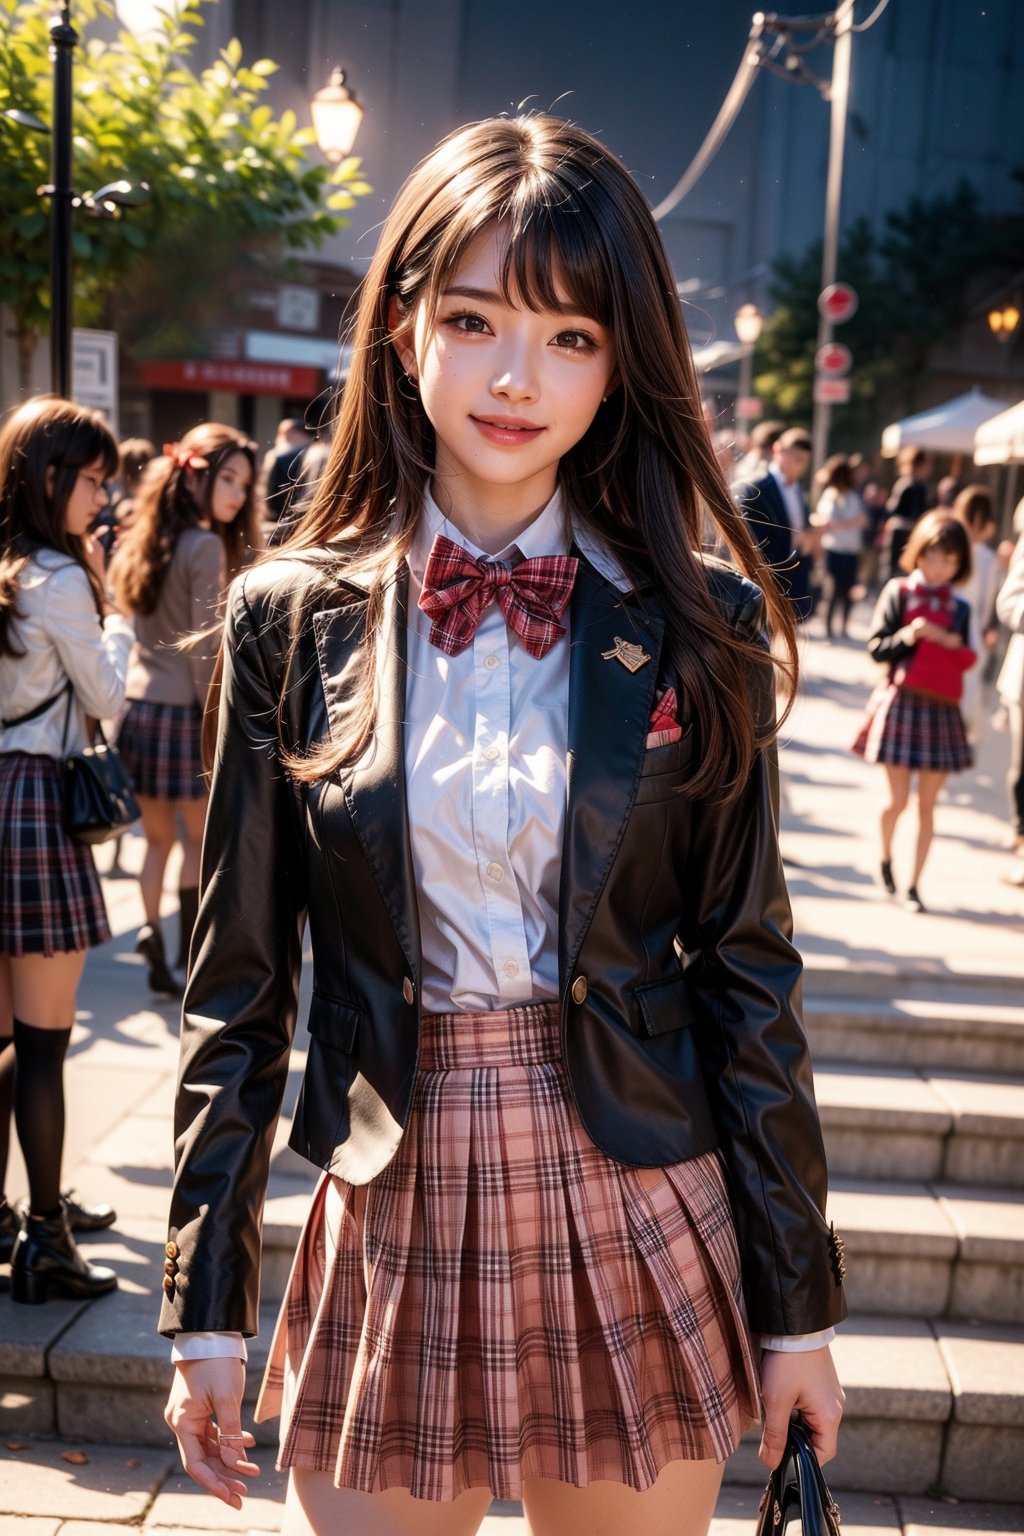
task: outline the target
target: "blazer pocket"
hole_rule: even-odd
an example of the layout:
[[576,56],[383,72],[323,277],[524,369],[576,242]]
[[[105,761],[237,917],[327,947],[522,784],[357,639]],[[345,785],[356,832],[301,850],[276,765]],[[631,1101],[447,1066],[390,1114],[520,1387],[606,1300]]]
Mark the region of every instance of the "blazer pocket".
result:
[[692,763],[694,734],[692,726],[687,725],[680,739],[662,746],[650,748],[645,753],[635,803],[640,804],[671,798],[689,775]]
[[312,1038],[350,1055],[355,1047],[359,1024],[363,1016],[363,1011],[354,1005],[314,990],[312,997],[307,1023],[308,1032]]
[[634,994],[639,1010],[641,1032],[649,1037],[656,1037],[688,1027],[693,1023],[694,1015],[685,977],[681,974],[666,981],[646,985],[635,989]]

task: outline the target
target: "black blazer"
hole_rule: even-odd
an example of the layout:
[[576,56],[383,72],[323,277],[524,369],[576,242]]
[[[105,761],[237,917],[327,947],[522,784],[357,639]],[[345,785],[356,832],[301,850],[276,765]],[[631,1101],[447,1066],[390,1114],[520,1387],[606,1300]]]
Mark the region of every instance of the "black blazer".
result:
[[[770,474],[739,489],[737,499],[754,537],[760,545],[766,561],[770,564],[782,591],[790,597],[801,620],[810,614],[810,575],[813,562],[809,557],[795,554],[793,548],[793,532],[779,485],[774,475]],[[803,508],[803,528],[809,526],[806,500],[801,489],[800,495]]]
[[[373,1178],[394,1155],[409,1114],[417,1066],[421,961],[404,781],[403,744],[407,573],[397,574],[386,588],[381,646],[381,699],[374,742],[358,761],[308,788],[289,781],[277,761],[278,708],[285,742],[299,749],[318,743],[344,719],[346,685],[360,666],[367,597],[324,552],[267,563],[235,584],[229,617],[217,756],[203,857],[203,892],[185,1001],[176,1129],[177,1160],[161,1330],[256,1330],[262,1204],[296,1016],[301,937],[308,912],[314,963],[309,1054],[290,1144],[313,1163],[357,1185]],[[645,751],[666,622],[652,589],[623,595],[582,558],[572,600],[567,807],[560,896],[559,961],[563,1055],[574,1099],[587,1132],[610,1157],[634,1165],[663,1165],[721,1147],[728,1171],[753,1329],[798,1333],[826,1327],[844,1315],[840,1251],[823,1218],[827,1174],[799,1008],[800,970],[777,845],[777,778],[774,752],[759,756],[740,800],[724,809],[679,796],[699,747],[690,728],[679,742]],[[758,634],[763,606],[758,588],[725,569],[714,576],[722,604],[745,634]],[[651,660],[634,673],[604,656],[619,636],[640,644]],[[760,714],[775,708],[768,669],[759,669]],[[286,678],[285,658],[293,625],[298,642]]]

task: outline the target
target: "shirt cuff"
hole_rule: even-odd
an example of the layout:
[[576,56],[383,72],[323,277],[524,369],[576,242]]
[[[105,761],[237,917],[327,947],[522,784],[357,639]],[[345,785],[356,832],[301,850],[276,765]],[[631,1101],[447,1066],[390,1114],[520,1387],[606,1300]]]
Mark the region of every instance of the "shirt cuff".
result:
[[237,1358],[247,1362],[247,1348],[242,1334],[237,1332],[183,1331],[174,1336],[171,1354],[172,1362],[217,1358]]
[[829,1327],[823,1330],[803,1334],[781,1335],[764,1334],[760,1336],[760,1344],[763,1349],[786,1353],[806,1352],[828,1346],[835,1339],[836,1333],[835,1327]]

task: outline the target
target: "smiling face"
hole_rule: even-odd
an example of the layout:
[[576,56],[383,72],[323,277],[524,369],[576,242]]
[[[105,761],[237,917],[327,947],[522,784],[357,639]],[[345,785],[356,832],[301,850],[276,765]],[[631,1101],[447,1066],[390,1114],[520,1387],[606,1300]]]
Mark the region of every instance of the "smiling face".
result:
[[[105,467],[102,460],[98,460],[80,469],[66,506],[64,516],[66,530],[70,535],[79,537],[86,534],[96,517],[106,505],[109,498],[105,485]],[[52,467],[47,478],[52,492],[53,472]]]
[[560,459],[583,437],[614,380],[615,358],[611,335],[602,325],[573,307],[563,286],[555,281],[560,308],[534,311],[518,300],[510,302],[503,297],[500,273],[503,246],[499,230],[491,228],[473,240],[442,294],[434,321],[421,298],[396,343],[403,366],[418,383],[420,399],[437,437],[433,489],[441,508],[482,548],[502,548],[553,496]]
[[231,454],[223,460],[214,473],[214,479],[210,497],[210,515],[215,522],[229,524],[237,518],[245,504],[253,478],[252,468],[246,454],[239,451]]

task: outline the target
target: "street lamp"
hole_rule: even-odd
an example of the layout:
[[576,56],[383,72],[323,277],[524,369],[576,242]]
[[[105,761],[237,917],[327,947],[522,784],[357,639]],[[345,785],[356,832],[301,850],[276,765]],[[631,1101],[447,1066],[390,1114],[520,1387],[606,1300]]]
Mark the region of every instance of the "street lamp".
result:
[[736,335],[744,350],[741,355],[738,390],[735,413],[737,429],[749,416],[748,406],[752,391],[752,376],[753,352],[762,331],[764,316],[754,303],[744,303],[737,311],[734,317]]
[[345,85],[345,71],[339,67],[334,67],[328,84],[315,93],[310,102],[311,113],[319,147],[325,158],[333,164],[338,164],[350,154],[364,114],[362,106]]
[[1011,302],[1001,308],[997,307],[988,313],[988,323],[992,332],[999,342],[1004,343],[1009,341],[1019,325],[1021,318],[1021,313],[1018,307]]

